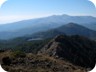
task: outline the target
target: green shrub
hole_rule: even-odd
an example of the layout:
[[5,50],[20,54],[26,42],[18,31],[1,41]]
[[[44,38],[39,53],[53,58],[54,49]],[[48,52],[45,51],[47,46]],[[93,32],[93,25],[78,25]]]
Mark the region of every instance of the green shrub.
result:
[[12,52],[12,56],[15,57],[26,57],[26,54],[24,52],[17,50],[19,51],[16,51]]

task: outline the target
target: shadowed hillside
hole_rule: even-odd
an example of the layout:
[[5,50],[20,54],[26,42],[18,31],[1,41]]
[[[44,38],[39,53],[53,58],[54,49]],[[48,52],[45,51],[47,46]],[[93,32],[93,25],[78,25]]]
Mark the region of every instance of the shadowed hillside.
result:
[[51,56],[52,57],[60,58],[61,59],[66,60],[76,65],[77,65],[87,68],[93,68],[95,64],[96,58],[96,42],[94,41],[92,41],[84,37],[76,35],[74,36],[68,36],[64,35],[66,36],[61,35],[59,36],[58,36],[52,40],[46,45],[44,45],[46,46],[42,48],[41,51],[40,50],[38,54],[42,54]]

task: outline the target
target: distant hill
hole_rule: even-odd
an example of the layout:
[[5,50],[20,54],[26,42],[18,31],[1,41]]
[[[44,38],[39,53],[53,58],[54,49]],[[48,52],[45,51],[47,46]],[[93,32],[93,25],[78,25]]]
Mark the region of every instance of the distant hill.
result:
[[88,68],[92,68],[91,69],[95,66],[96,58],[96,42],[84,37],[76,35],[72,36],[71,36],[62,35],[58,36],[54,38],[39,51],[38,54],[48,55],[49,56],[57,58],[57,59],[66,60],[76,65],[78,65],[82,67]]
[[84,36],[89,38],[94,39],[96,38],[96,31],[89,29],[86,27],[73,23],[69,23],[69,24],[62,26],[56,29],[57,30],[61,32],[63,32],[68,35],[79,35]]
[[37,37],[46,38],[55,37],[57,35],[61,35],[59,34],[65,35],[63,34],[70,35],[79,35],[87,37],[92,39],[96,39],[96,31],[91,30],[83,26],[79,25],[75,23],[70,23],[65,25],[64,25],[54,29],[43,32],[39,32],[32,35],[33,39],[35,37],[39,38]]
[[76,16],[62,15],[52,15],[54,16],[50,16],[42,18],[33,19],[20,21],[18,22],[11,23],[0,25],[0,39],[8,39],[12,38],[10,39],[23,36],[32,34],[37,32],[44,31],[59,27],[63,25],[67,24],[71,22],[79,24],[89,28],[95,30],[96,26],[95,23],[96,25],[96,18],[95,17],[87,16]]

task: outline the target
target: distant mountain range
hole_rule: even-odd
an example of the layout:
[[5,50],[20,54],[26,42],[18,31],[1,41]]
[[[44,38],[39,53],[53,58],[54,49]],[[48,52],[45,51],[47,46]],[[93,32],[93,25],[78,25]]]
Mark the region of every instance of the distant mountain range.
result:
[[87,16],[76,16],[62,15],[55,15],[51,16],[42,18],[35,19],[25,20],[13,23],[6,24],[2,25],[0,25],[0,39],[8,39],[12,38],[19,37],[32,34],[37,33],[35,32],[45,31],[59,27],[66,24],[70,23],[70,22],[79,24],[84,26],[90,29],[95,30],[96,30],[95,27],[96,29],[96,18],[95,17]]
[[47,26],[48,27],[49,25],[50,29],[52,27],[53,28],[54,27],[58,27],[58,26],[72,22],[75,23],[84,25],[82,24],[96,24],[96,18],[91,16],[76,16],[62,15],[54,15],[52,16],[41,18],[33,19],[20,21],[18,22],[10,23],[2,25],[0,25],[0,31],[15,31],[28,28],[32,28],[41,26],[44,27],[42,26]]

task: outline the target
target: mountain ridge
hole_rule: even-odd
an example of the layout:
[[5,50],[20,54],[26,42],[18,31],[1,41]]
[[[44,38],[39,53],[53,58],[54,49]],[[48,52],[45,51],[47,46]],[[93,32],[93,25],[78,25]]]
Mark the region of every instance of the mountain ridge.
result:
[[47,55],[53,57],[58,58],[56,59],[66,60],[76,65],[87,68],[93,68],[95,66],[96,56],[95,57],[96,51],[96,42],[85,37],[77,35],[70,36],[64,35],[60,35],[58,36],[57,36],[54,38],[47,44],[42,48],[41,49],[38,53],[39,54]]

